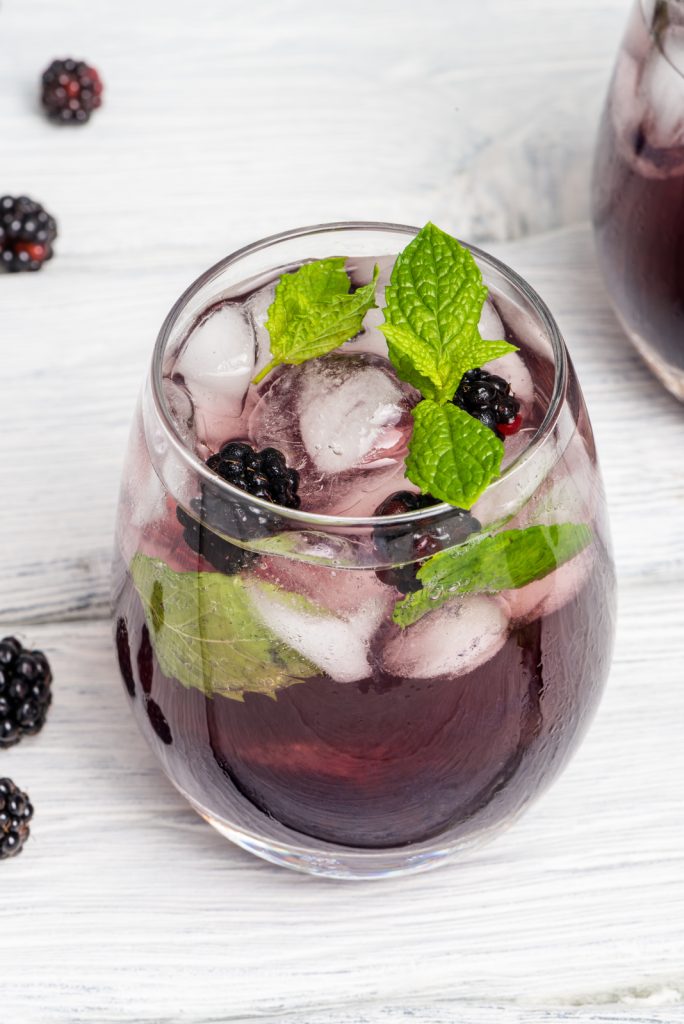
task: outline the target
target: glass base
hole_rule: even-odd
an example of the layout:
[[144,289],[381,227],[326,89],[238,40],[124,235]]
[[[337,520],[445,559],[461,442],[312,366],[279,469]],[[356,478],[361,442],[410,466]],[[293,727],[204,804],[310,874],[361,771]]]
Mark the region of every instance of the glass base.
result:
[[652,347],[642,337],[632,330],[628,329],[621,319],[622,326],[636,350],[649,369],[654,375],[673,396],[680,401],[684,403],[684,370],[671,364],[655,353]]
[[517,816],[490,829],[485,829],[465,839],[450,842],[445,839],[445,846],[436,849],[434,839],[428,843],[392,849],[367,850],[337,847],[313,839],[310,846],[280,841],[274,838],[247,832],[214,816],[185,793],[183,794],[197,813],[224,837],[243,849],[271,863],[302,873],[339,880],[366,880],[413,874],[431,870],[462,854],[482,845],[511,825]]

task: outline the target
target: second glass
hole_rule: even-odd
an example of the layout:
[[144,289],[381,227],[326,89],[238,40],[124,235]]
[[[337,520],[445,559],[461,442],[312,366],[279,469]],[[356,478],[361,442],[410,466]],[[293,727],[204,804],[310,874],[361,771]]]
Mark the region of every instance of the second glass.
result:
[[629,338],[654,373],[674,396],[684,401],[684,4],[678,0],[636,0],[617,60],[598,136],[593,185],[593,216],[599,263],[615,310]]

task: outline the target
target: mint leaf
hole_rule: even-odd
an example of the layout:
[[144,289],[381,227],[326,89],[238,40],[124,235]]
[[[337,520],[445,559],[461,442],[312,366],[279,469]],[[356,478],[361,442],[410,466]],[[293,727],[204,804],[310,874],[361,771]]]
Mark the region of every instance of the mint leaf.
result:
[[295,365],[326,354],[341,345],[360,331],[365,313],[375,305],[375,291],[379,270],[376,265],[372,281],[350,294],[351,282],[346,272],[344,258],[336,257],[305,264],[295,272],[283,274],[276,288],[274,301],[269,308],[266,324],[270,336],[272,360],[254,379],[253,383],[258,383],[273,368],[284,363]]
[[443,403],[452,398],[465,372],[518,349],[504,340],[488,341],[482,339],[479,330],[479,320],[487,293],[480,271],[471,253],[456,240],[429,222],[397,258],[386,291],[385,323],[380,328],[387,340],[390,358],[399,376],[416,387],[424,397]]
[[243,581],[240,577],[206,572],[177,573],[160,560],[137,553],[129,569],[141,599],[161,670],[167,675],[178,679],[184,686],[197,688],[212,698],[215,694],[243,701],[245,692],[255,692],[274,697],[278,690],[316,674],[319,670],[273,634],[256,610],[250,596],[253,589],[277,600],[285,600],[310,614],[326,614],[302,596],[284,592],[275,586],[259,580]]
[[414,623],[431,610],[458,596],[477,592],[493,593],[508,589],[517,589],[545,576],[581,552],[592,541],[592,531],[587,525],[567,523],[549,526],[539,525],[520,530],[504,531],[493,536],[479,536],[452,549],[438,553],[423,563],[417,574],[424,588],[398,602],[393,613],[393,621],[403,627]]
[[406,462],[406,476],[423,491],[460,508],[470,508],[489,483],[498,475],[504,450],[503,444],[492,430],[452,403],[440,405],[430,400],[423,400],[412,411],[414,426]]

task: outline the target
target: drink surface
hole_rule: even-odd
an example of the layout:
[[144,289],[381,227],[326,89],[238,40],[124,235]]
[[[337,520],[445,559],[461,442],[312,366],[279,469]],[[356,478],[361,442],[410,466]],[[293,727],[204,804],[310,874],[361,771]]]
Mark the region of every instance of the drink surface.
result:
[[[594,221],[599,260],[612,300],[626,330],[648,363],[674,393],[684,399],[684,164],[684,10],[679,25],[672,18],[677,5],[654,5],[636,3],[618,59],[599,132],[594,177]],[[654,12],[668,10],[666,19]]]
[[[571,383],[573,432],[535,492],[507,523],[508,528],[570,521],[591,526],[592,544],[553,572],[520,588],[453,598],[404,629],[391,616],[403,594],[371,559],[345,566],[334,537],[315,538],[315,561],[280,549],[256,552],[227,577],[189,545],[177,512],[177,496],[163,486],[151,465],[141,421],[134,426],[119,520],[116,583],[117,650],[124,680],[137,721],[176,785],[213,821],[287,841],[315,842],[359,849],[391,849],[443,837],[451,843],[483,834],[513,818],[563,766],[594,711],[607,669],[612,639],[613,587],[596,457],[580,394]],[[294,367],[281,367],[256,386],[249,382],[269,360],[266,318],[278,273],[212,303],[168,354],[164,368],[167,403],[188,448],[204,460],[229,439],[246,441],[260,449],[274,444],[299,473],[302,509],[331,515],[371,516],[389,494],[416,487],[406,479],[404,463],[417,393],[398,379],[387,357],[379,310],[370,310],[360,335],[334,354]],[[505,295],[492,295],[484,308],[482,334],[514,342],[520,349],[491,367],[508,380],[521,404],[522,429],[506,439],[505,467],[521,453],[544,418],[554,384],[553,363],[521,309]],[[265,684],[247,670],[236,681],[233,654],[243,655],[235,617],[268,631],[272,672]],[[206,635],[179,659],[159,645],[158,625],[186,636],[199,623]],[[353,284],[365,284],[380,263],[379,304],[394,260],[347,260]],[[358,539],[358,548],[373,552],[373,532]],[[195,592],[212,594],[199,615]]]

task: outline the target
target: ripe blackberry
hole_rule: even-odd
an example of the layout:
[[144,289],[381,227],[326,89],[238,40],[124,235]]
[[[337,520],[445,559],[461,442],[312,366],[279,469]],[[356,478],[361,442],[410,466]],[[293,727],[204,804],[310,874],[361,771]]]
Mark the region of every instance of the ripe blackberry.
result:
[[510,384],[501,377],[479,368],[465,372],[453,399],[453,403],[494,431],[500,438],[519,429],[521,421],[519,417],[520,403],[511,393]]
[[33,815],[33,808],[27,796],[9,778],[0,778],[0,860],[10,858],[20,853],[29,835],[29,823]]
[[[232,501],[209,485],[203,484],[201,497],[192,500],[191,507],[197,519],[178,506],[176,516],[185,529],[183,535],[187,544],[220,571],[228,575],[234,574],[257,559],[255,554],[225,540],[203,524],[208,520],[230,536],[246,541],[267,535],[278,523],[277,518],[255,507]],[[270,447],[258,452],[246,442],[228,441],[206,461],[207,466],[221,478],[250,494],[286,508],[297,509],[301,505],[297,491],[299,480],[297,470],[287,468],[284,456],[277,449]]]
[[0,198],[0,267],[10,272],[29,271],[37,271],[53,254],[52,245],[57,235],[57,227],[54,218],[48,214],[40,204],[25,196],[15,197],[7,195]]
[[[424,524],[404,524],[393,527],[375,528],[374,539],[376,548],[383,559],[397,564],[390,568],[376,570],[376,576],[384,583],[406,594],[418,591],[422,587],[416,575],[421,561],[443,549],[460,543],[472,533],[480,529],[480,523],[466,511],[452,507],[441,519]],[[376,509],[374,515],[379,516],[395,515],[417,511],[438,504],[434,497],[406,491],[398,491],[388,496]]]
[[26,651],[15,637],[6,637],[0,643],[0,748],[15,745],[24,735],[34,735],[42,729],[52,697],[51,690],[52,675],[48,661],[41,651]]
[[101,105],[103,86],[98,72],[83,61],[66,60],[54,60],[42,75],[42,105],[49,119],[60,124],[82,124],[88,121],[93,111]]

